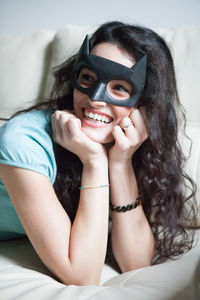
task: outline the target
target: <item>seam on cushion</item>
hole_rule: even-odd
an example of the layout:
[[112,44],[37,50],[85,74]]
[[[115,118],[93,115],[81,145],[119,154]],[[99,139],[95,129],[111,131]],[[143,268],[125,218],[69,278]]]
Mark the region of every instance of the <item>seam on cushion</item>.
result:
[[[135,269],[134,274],[132,270],[130,276],[126,279],[120,284],[116,286],[117,285],[113,286],[112,284],[112,286],[108,286],[104,287],[106,286],[100,286],[105,289],[120,287],[123,287],[126,282],[133,276],[137,273],[143,270],[143,268],[137,270],[136,271]],[[81,295],[79,299],[78,297],[78,300],[88,300],[92,297],[98,294],[99,293],[101,293],[103,289],[101,290],[99,290],[92,295],[91,295],[87,298],[82,299],[81,297],[82,297]]]
[[[103,290],[111,288],[109,287],[98,286],[98,288],[101,288],[97,290],[99,291],[96,291],[92,294],[87,297],[87,299],[84,295],[80,295],[77,299],[78,300],[87,300],[91,298],[92,297],[93,297],[99,293],[101,293]],[[87,292],[88,294],[88,291]]]
[[137,273],[143,270],[141,269],[143,268],[136,270],[133,272],[134,271],[131,272],[129,277],[124,280],[119,286],[124,286],[129,279]]

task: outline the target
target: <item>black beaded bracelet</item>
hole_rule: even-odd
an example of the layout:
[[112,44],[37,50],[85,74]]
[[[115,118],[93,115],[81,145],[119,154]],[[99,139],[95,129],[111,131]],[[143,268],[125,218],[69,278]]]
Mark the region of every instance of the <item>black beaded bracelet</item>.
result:
[[116,206],[111,204],[111,210],[117,212],[124,212],[129,211],[133,209],[134,209],[141,204],[141,196],[140,196],[136,199],[137,200],[131,203],[126,206]]

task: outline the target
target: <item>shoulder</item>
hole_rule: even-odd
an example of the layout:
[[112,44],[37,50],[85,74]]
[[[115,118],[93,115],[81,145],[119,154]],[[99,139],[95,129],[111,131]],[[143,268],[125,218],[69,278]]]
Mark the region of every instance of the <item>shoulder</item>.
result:
[[33,111],[21,114],[15,117],[8,121],[5,125],[0,128],[0,136],[1,144],[7,145],[8,142],[11,147],[12,144],[17,146],[16,142],[27,142],[32,140],[32,142],[38,143],[42,142],[43,145],[46,141],[46,144],[52,144],[52,138],[50,118],[50,113],[44,110],[39,111]]
[[50,122],[51,112],[46,110],[34,110],[36,111],[31,111],[19,114],[11,119],[0,128],[8,129],[6,130],[14,129],[18,130],[26,128],[27,129],[32,129],[36,127],[37,127],[38,130],[43,129],[44,129],[48,130],[49,128]]
[[41,173],[48,176],[52,182],[55,180],[55,172],[56,166],[54,154],[50,118],[51,120],[51,112],[44,110],[38,111],[33,111],[21,114],[8,121],[4,126],[0,128],[0,163],[2,163],[25,168]]

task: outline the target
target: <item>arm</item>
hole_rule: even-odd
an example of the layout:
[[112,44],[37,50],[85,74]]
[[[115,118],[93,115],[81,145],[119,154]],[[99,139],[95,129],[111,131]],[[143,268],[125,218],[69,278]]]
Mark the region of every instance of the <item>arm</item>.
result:
[[[134,171],[132,167],[132,155],[139,147],[147,137],[145,125],[141,114],[138,110],[134,110],[130,118],[134,126],[130,127],[125,131],[121,131],[125,124],[121,124],[114,129],[113,134],[115,138],[115,145],[109,150],[109,169],[111,188],[111,203],[118,206],[127,205],[135,201],[138,196],[138,189]],[[144,213],[142,206],[141,205],[134,209],[133,209],[124,213],[112,212],[112,228],[111,237],[113,252],[117,262],[122,272],[124,272],[146,266],[150,265],[154,254],[154,240],[152,232]]]
[[[71,235],[69,256],[72,264],[79,266],[79,272],[81,279],[87,283],[99,283],[101,273],[104,263],[106,254],[108,231],[108,222],[109,200],[109,187],[104,187],[102,188],[81,190],[79,206],[74,223],[71,230]],[[95,186],[108,183],[108,169],[107,162],[101,161],[97,161],[95,164],[85,165],[83,169],[82,180],[81,186],[86,186],[90,185]]]
[[[106,250],[107,235],[108,203],[108,192],[107,188],[95,190],[91,190],[90,193],[82,193],[76,217],[73,226],[68,216],[64,210],[56,196],[49,179],[44,176],[31,171],[14,167],[4,165],[0,165],[0,175],[4,183],[18,215],[25,230],[33,246],[41,259],[51,272],[55,274],[62,283],[69,284],[83,285],[88,284],[98,284],[100,279],[101,270],[103,266]],[[87,182],[87,177],[90,176],[91,181],[98,186],[103,175],[106,179],[106,172],[102,172],[102,169],[97,170],[96,166],[90,166],[84,168],[82,181]]]
[[[126,272],[135,269],[150,265],[154,254],[154,238],[143,210],[142,204],[135,209],[133,209],[124,213],[112,212],[112,228],[111,237],[113,252],[116,260],[122,272]],[[110,167],[111,198],[111,202],[115,205],[119,206],[126,205],[133,202],[138,196],[138,190],[135,175],[130,163],[128,166],[116,166]]]
[[[98,284],[100,279],[100,275],[104,262],[106,250],[108,223],[108,187],[81,191],[80,200],[75,220],[72,225],[70,219],[60,203],[48,178],[43,175],[32,171],[0,164],[0,175],[7,190],[23,226],[33,246],[43,262],[63,283],[80,285],[91,284]],[[77,120],[70,122],[70,137],[66,136],[68,133],[68,122],[61,117],[56,125],[61,133],[56,135],[56,139],[65,146],[70,147],[80,155],[83,163],[82,185],[99,185],[108,183],[108,174],[107,157],[102,147],[95,148],[96,145],[92,143],[88,146],[86,138],[77,127]]]

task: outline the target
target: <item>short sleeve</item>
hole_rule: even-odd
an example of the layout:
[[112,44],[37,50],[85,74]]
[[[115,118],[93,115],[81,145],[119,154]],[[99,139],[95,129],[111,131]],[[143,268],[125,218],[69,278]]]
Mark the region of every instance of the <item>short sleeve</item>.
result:
[[10,120],[5,125],[0,128],[0,163],[23,168],[37,172],[42,174],[48,177],[53,185],[56,175],[56,165],[52,139],[51,138],[49,127],[50,120],[46,119],[45,114],[40,111],[38,112],[31,112],[20,115]]

